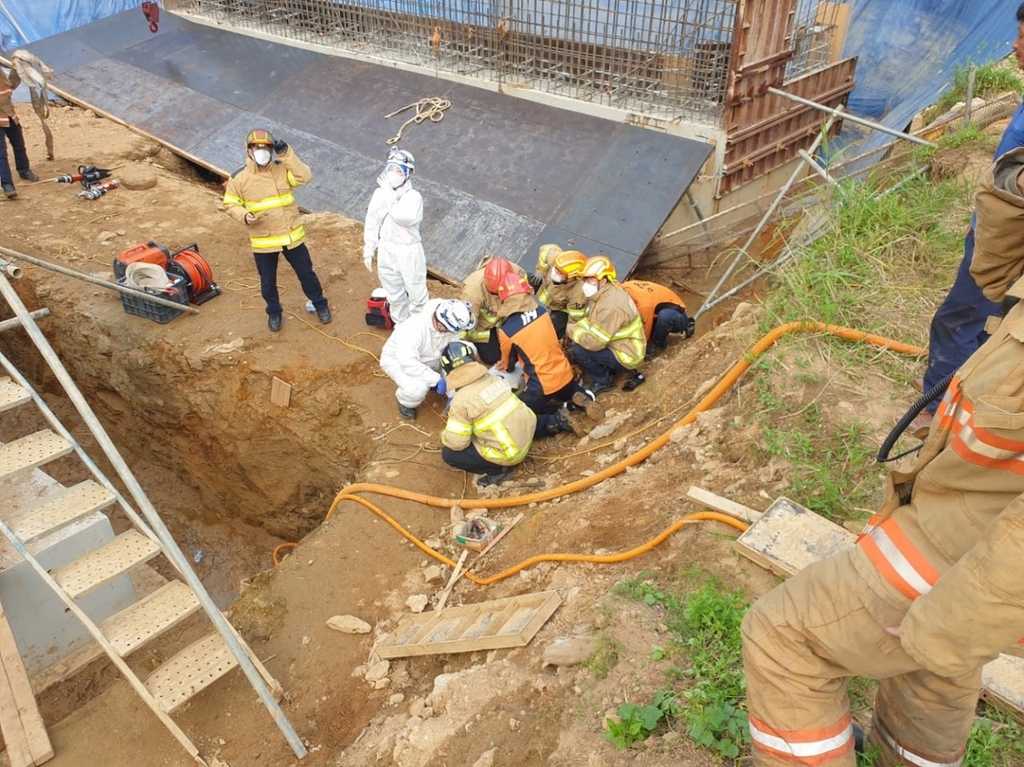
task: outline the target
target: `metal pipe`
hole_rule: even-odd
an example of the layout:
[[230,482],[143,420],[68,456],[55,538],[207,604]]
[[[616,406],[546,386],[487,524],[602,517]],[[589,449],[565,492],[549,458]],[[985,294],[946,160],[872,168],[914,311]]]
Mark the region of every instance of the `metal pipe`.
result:
[[768,87],[767,92],[819,110],[848,121],[900,138],[929,147],[936,147],[936,144],[908,133],[896,130],[865,118],[860,118],[845,112],[840,113],[838,108],[832,108],[804,98],[791,94],[773,87]]
[[142,488],[58,356],[34,321],[25,321],[30,313],[5,276],[0,276],[0,293],[18,316],[41,354],[69,397],[118,475],[138,505],[141,512],[162,544],[163,552],[195,593],[205,611],[288,742],[297,758],[303,758],[309,753],[239,640],[233,628],[211,598]]
[[189,305],[185,305],[113,283],[55,264],[15,251],[0,246],[0,254],[8,257],[27,262],[46,269],[78,279],[143,300],[160,305],[196,314],[200,313],[199,308]]
[[828,183],[834,186],[837,185],[837,181],[829,175],[827,171],[823,168],[804,150],[798,150],[798,154],[814,172]]
[[3,259],[0,259],[0,269],[2,269],[5,275],[12,279],[19,279],[23,276],[21,268],[14,264]]
[[[714,297],[735,270],[741,258],[745,256],[749,257],[748,250],[770,219],[790,189],[804,172],[803,164],[798,164],[758,224],[751,233],[728,268],[708,295],[709,302]],[[811,145],[810,153],[815,153],[839,116],[838,114],[830,117]],[[697,311],[694,316],[695,320],[701,316],[713,304],[704,303]]]
[[[20,318],[15,317],[11,319],[0,321],[0,332],[21,327],[23,323]],[[38,319],[46,317],[50,315],[50,310],[47,308],[43,308],[29,313],[29,316],[34,319]]]

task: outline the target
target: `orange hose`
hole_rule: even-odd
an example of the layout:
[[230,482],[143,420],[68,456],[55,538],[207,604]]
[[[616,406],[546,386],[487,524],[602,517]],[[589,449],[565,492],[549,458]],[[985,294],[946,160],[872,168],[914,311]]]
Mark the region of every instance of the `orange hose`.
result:
[[297,547],[299,543],[291,542],[286,542],[280,544],[274,548],[272,556],[274,566],[277,566],[280,562],[279,554],[282,550]]
[[[457,503],[464,508],[507,508],[547,500],[580,491],[618,474],[639,463],[667,444],[673,431],[696,420],[698,414],[707,410],[729,389],[750,366],[782,336],[797,331],[828,333],[848,340],[862,342],[902,354],[923,355],[926,349],[854,329],[812,321],[797,321],[778,326],[764,336],[731,367],[707,395],[673,426],[639,451],[592,475],[560,487],[516,497],[459,500],[433,496],[374,483],[356,483],[341,490],[334,499],[325,517],[325,522],[330,519],[338,505],[345,500],[354,501],[377,514],[407,539],[430,556],[454,568],[456,563],[427,546],[379,508],[355,493],[373,493],[446,509]],[[479,585],[490,585],[512,575],[533,564],[546,561],[573,561],[607,563],[624,561],[650,550],[687,524],[701,520],[717,520],[741,530],[748,528],[745,524],[729,516],[712,512],[698,512],[678,520],[651,541],[621,554],[603,556],[564,554],[545,554],[532,557],[496,575],[481,579],[468,572],[466,578]]]

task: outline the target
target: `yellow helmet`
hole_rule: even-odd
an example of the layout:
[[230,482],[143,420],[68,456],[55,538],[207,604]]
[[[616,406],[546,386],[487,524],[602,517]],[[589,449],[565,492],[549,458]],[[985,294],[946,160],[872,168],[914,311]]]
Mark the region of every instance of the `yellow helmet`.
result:
[[577,277],[587,263],[588,259],[583,253],[573,250],[568,251],[563,251],[556,255],[552,261],[552,266],[568,278]]
[[603,278],[612,281],[616,280],[616,272],[614,267],[609,258],[603,255],[599,255],[588,258],[583,268],[578,276],[582,278],[589,277]]
[[540,247],[536,266],[535,273],[540,274],[546,274],[552,264],[555,257],[564,251],[556,244],[545,244]]
[[248,134],[246,138],[246,148],[259,145],[269,146],[273,146],[274,140],[272,136],[268,131],[261,129],[255,129]]

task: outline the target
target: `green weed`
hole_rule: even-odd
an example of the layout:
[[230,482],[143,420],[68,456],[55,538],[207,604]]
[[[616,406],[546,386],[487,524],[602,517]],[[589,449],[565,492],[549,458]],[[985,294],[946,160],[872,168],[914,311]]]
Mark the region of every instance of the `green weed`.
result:
[[[976,66],[973,90],[973,97],[990,98],[1008,91],[1020,93],[1024,85],[1017,71],[995,62]],[[957,65],[954,69],[952,80],[947,90],[943,92],[935,104],[929,109],[925,119],[927,123],[946,112],[956,104],[966,99],[969,71],[973,63],[968,60],[965,64]]]
[[613,668],[617,665],[622,648],[621,644],[603,634],[598,636],[596,649],[593,655],[582,662],[582,666],[591,670],[597,679],[604,679]]
[[615,743],[619,750],[626,750],[636,742],[645,740],[662,722],[678,716],[680,706],[674,694],[668,691],[662,690],[655,693],[652,703],[643,707],[627,702],[623,703],[617,711],[618,721],[610,718],[606,719],[605,738]]
[[1024,754],[1024,727],[1018,722],[1001,712],[990,707],[986,710],[987,718],[977,718],[973,724],[963,760],[963,767],[1012,767],[1021,763],[1021,758]]

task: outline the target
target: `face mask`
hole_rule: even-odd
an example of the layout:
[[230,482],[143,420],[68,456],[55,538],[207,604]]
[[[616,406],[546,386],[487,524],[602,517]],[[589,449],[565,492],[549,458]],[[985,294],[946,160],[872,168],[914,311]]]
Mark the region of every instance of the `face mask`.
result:
[[549,275],[552,282],[556,284],[563,284],[566,282],[566,278],[558,271],[556,267],[552,266],[549,272]]
[[392,189],[396,189],[404,184],[406,180],[406,174],[403,168],[397,165],[389,164],[386,168],[386,172]]
[[271,159],[271,153],[268,149],[253,149],[253,158],[255,163],[259,166],[264,166],[270,163]]
[[593,297],[599,291],[599,286],[595,284],[585,283],[582,286],[583,294],[588,298]]

